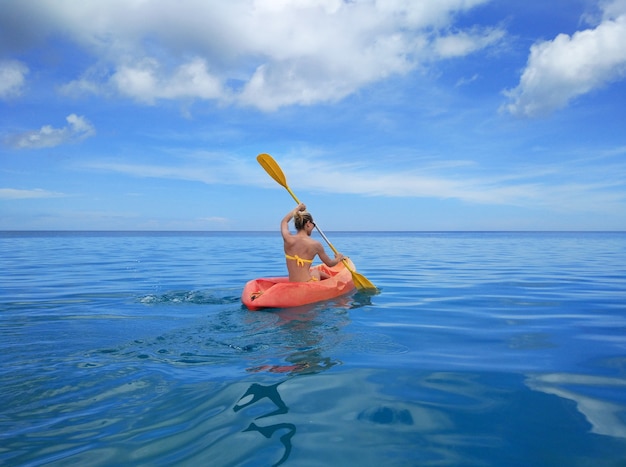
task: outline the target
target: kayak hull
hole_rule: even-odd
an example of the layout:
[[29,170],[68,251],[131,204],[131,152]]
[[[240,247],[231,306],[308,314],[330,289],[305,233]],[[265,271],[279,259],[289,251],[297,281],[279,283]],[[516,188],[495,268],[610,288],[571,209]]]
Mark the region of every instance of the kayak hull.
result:
[[[313,267],[331,276],[330,278],[321,281],[299,282],[290,282],[288,277],[278,277],[260,278],[249,281],[243,289],[241,300],[246,307],[251,310],[260,310],[266,308],[288,308],[313,303],[338,297],[354,290],[355,286],[352,279],[352,274],[342,262],[332,268],[323,264]],[[347,259],[350,268],[354,270],[353,264]]]

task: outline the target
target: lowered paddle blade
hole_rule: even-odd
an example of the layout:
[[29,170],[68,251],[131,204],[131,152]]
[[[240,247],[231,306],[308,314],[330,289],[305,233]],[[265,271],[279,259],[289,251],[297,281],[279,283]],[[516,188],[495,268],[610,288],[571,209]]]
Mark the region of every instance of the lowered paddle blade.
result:
[[[366,278],[362,275],[358,273],[349,266],[348,261],[343,261],[346,268],[351,272],[352,276],[353,282],[358,290],[370,293],[378,293],[377,287]],[[334,253],[337,254],[338,252],[330,241],[326,236],[322,230],[316,224],[316,229],[326,242]]]
[[361,291],[369,293],[378,293],[378,288],[366,278],[360,274],[355,271],[351,271],[353,282],[356,288]]

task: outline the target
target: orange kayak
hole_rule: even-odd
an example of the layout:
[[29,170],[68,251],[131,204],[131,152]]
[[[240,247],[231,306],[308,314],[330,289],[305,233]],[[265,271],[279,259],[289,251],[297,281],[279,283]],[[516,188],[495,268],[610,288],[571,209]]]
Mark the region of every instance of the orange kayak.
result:
[[[259,310],[265,308],[282,308],[293,307],[317,302],[334,298],[350,292],[355,288],[350,271],[341,263],[331,268],[323,264],[313,267],[331,276],[321,281],[301,282],[290,282],[288,277],[259,278],[249,281],[245,286],[241,298],[244,305],[251,310]],[[347,259],[351,268],[355,270],[352,262]]]

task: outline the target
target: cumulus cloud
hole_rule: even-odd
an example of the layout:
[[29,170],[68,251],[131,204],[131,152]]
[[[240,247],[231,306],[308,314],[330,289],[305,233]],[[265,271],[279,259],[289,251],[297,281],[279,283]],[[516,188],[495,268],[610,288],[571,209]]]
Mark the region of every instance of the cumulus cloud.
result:
[[[294,104],[304,105],[340,99],[373,82],[410,71],[432,60],[463,56],[492,45],[504,34],[498,29],[481,30],[472,28],[447,35],[459,15],[490,0],[443,0],[435,2],[421,2],[404,0],[347,2],[342,0],[231,0],[227,2],[207,2],[203,0],[182,0],[177,2],[112,0],[83,2],[79,7],[71,0],[40,0],[34,8],[30,2],[11,2],[12,18],[23,18],[23,29],[37,23],[39,38],[45,29],[50,34],[61,31],[97,58],[97,73],[89,70],[63,88],[68,92],[94,92],[117,93],[147,104],[163,99],[202,99],[251,106],[267,110]],[[31,21],[33,17],[46,18],[45,24]],[[431,52],[436,46],[438,54]]]
[[0,99],[5,99],[11,97],[19,96],[25,83],[25,78],[29,71],[28,67],[19,61],[13,60],[7,60],[3,61],[0,61]]
[[54,128],[50,125],[46,125],[37,130],[30,131],[10,136],[6,139],[9,145],[18,149],[33,149],[57,146],[69,142],[81,140],[94,135],[95,129],[88,120],[81,116],[75,114],[71,114],[65,118],[68,125],[61,128]]
[[623,79],[626,75],[626,1],[620,0],[606,4],[602,21],[595,28],[579,31],[572,35],[560,34],[554,40],[538,42],[531,47],[529,59],[517,87],[505,93],[511,101],[503,108],[513,115],[531,117],[544,115],[564,107],[575,98],[602,87],[613,81]]
[[138,64],[121,66],[112,77],[111,81],[119,92],[137,100],[152,104],[157,99],[197,98],[206,99],[214,99],[224,95],[219,79],[209,73],[205,60],[197,58],[180,66],[169,76],[163,76],[160,72],[160,65],[155,59],[147,59]]

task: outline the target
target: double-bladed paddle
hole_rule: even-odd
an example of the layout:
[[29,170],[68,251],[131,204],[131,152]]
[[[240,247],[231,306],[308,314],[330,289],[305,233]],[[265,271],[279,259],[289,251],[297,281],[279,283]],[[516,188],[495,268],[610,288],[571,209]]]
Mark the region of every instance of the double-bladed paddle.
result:
[[[259,163],[271,177],[288,191],[296,202],[298,205],[300,202],[288,185],[285,175],[280,167],[270,155],[265,153],[257,155],[257,160]],[[370,281],[361,274],[358,273],[351,268],[345,259],[343,262],[346,268],[351,272],[353,281],[357,289],[372,293],[379,291]],[[319,227],[316,224],[315,227],[335,254],[338,254],[338,252]]]

